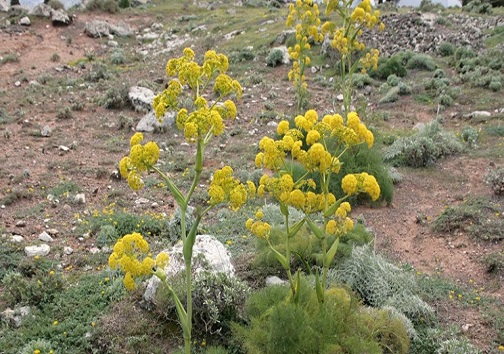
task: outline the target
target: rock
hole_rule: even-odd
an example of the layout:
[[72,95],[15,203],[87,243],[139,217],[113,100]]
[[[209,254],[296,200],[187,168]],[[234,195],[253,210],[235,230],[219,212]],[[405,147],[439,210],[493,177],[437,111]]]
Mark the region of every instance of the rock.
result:
[[45,242],[54,242],[54,239],[45,231],[40,234],[39,233],[38,239]]
[[64,247],[63,249],[63,253],[66,255],[70,255],[74,252],[73,248],[66,246],[68,247]]
[[52,128],[50,126],[46,125],[45,124],[42,128],[40,133],[42,137],[50,137],[52,134]]
[[12,325],[16,328],[20,327],[24,318],[28,316],[31,312],[31,310],[29,306],[21,306],[23,307],[18,307],[13,310],[9,308],[0,313],[0,318],[1,316],[2,320]]
[[71,151],[70,150],[70,148],[66,146],[62,145],[60,145],[59,147],[58,145],[58,150],[65,152]]
[[0,0],[0,12],[8,12],[10,8],[10,1],[8,0]]
[[[197,235],[193,250],[193,262],[192,269],[195,277],[203,271],[209,271],[213,273],[224,273],[229,277],[235,277],[234,268],[231,262],[231,258],[228,251],[225,246],[214,237],[209,235]],[[174,275],[185,269],[185,264],[183,256],[183,246],[181,241],[170,250],[161,251],[168,253],[170,257],[170,263],[164,270],[167,277]],[[149,279],[147,287],[144,295],[144,299],[149,302],[155,302],[155,295],[160,281],[155,275]]]
[[135,110],[142,111],[147,111],[147,112],[152,110],[152,102],[155,96],[154,92],[148,88],[137,86],[132,86],[129,90],[128,95],[129,99]]
[[47,229],[46,231],[49,235],[56,236],[58,233],[59,235],[59,230],[55,229]]
[[144,116],[139,122],[136,127],[136,131],[141,132],[152,132],[157,129],[163,129],[168,127],[172,125],[175,121],[175,112],[167,112],[163,118],[162,124],[159,122],[155,115],[154,111],[151,111]]
[[491,113],[487,111],[475,111],[470,114],[471,119],[472,118],[484,118],[491,117]]
[[53,11],[53,9],[48,5],[44,3],[41,3],[37,5],[30,11],[30,15],[41,17],[50,18]]
[[136,39],[141,42],[150,42],[155,40],[159,38],[159,34],[155,33],[145,33],[147,34],[137,36]]
[[100,252],[100,249],[96,247],[93,247],[88,251],[92,254],[96,254]]
[[287,281],[285,280],[283,280],[276,276],[267,276],[265,280],[266,287],[267,286],[283,285],[287,283]]
[[68,15],[63,9],[59,9],[57,10],[53,10],[51,14],[51,20],[53,25],[58,26],[64,25],[65,26],[69,25],[72,21],[72,20]]
[[19,243],[24,241],[24,240],[23,236],[19,235],[12,235],[10,239],[12,243],[13,242]]
[[109,47],[118,47],[118,45],[119,45],[117,41],[109,40],[107,44],[108,44]]
[[86,202],[85,194],[83,193],[77,193],[74,198],[74,202],[78,204],[85,204]]
[[107,37],[111,35],[116,35],[122,37],[131,36],[133,32],[129,26],[125,22],[120,22],[116,25],[110,24],[107,22],[99,20],[94,20],[86,23],[84,31],[88,36],[96,38],[97,37]]
[[28,16],[26,16],[22,17],[19,21],[19,25],[26,26],[30,26],[31,24],[31,22]]
[[30,257],[39,256],[46,256],[50,251],[50,246],[46,244],[41,244],[43,245],[35,246],[26,246],[24,249],[26,256]]
[[21,86],[21,82],[19,80],[14,83],[14,84],[16,87],[20,87]]
[[20,220],[16,222],[15,226],[18,227],[25,227],[26,225],[26,221],[22,220]]
[[231,32],[225,35],[224,34],[224,39],[227,40],[229,40],[235,37],[244,33],[245,33],[245,31],[235,30]]

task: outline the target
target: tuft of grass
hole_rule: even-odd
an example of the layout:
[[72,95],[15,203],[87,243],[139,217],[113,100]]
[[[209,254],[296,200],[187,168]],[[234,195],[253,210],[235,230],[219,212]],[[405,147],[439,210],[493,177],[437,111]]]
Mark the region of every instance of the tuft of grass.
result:
[[434,71],[437,67],[437,66],[432,57],[426,54],[414,54],[408,61],[405,68],[412,69],[431,71]]
[[9,53],[0,59],[0,65],[2,65],[8,63],[18,62],[19,60],[19,58],[17,54],[13,53]]

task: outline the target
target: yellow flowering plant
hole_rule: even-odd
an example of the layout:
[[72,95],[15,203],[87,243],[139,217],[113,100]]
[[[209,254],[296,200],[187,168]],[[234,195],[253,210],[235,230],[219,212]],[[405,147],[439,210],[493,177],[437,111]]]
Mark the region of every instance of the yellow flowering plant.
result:
[[321,21],[319,17],[319,11],[318,4],[314,4],[312,0],[298,0],[293,4],[289,4],[289,14],[286,21],[287,28],[294,28],[296,41],[294,46],[288,48],[289,55],[293,62],[293,66],[288,75],[289,81],[291,81],[296,88],[297,102],[297,113],[301,112],[303,102],[306,96],[307,89],[306,78],[304,73],[306,68],[310,65],[311,60],[309,55],[311,46],[309,42],[311,39],[314,43],[323,41],[323,35],[320,33],[319,28]]
[[[182,131],[187,142],[195,145],[196,149],[193,178],[189,188],[185,193],[175,185],[172,179],[157,166],[160,150],[155,142],[142,143],[144,139],[143,133],[136,133],[130,138],[130,153],[119,162],[119,169],[122,177],[126,179],[132,189],[137,190],[143,188],[142,174],[152,172],[159,174],[181,210],[181,239],[183,243],[183,253],[186,269],[186,292],[187,298],[185,308],[169,285],[162,268],[169,261],[162,253],[154,260],[147,255],[148,245],[139,233],[129,234],[118,240],[109,259],[110,268],[119,269],[125,273],[124,281],[125,287],[132,290],[135,286],[134,279],[152,274],[158,277],[167,288],[174,300],[184,336],[186,354],[191,353],[192,305],[191,283],[192,275],[192,254],[199,222],[208,211],[217,205],[225,203],[233,210],[238,210],[256,191],[255,185],[249,181],[245,184],[234,178],[232,167],[226,166],[214,172],[208,191],[208,201],[206,206],[197,208],[196,217],[191,229],[187,230],[186,213],[195,190],[198,185],[203,168],[205,148],[214,136],[218,136],[224,133],[225,128],[224,121],[235,119],[237,112],[235,103],[227,98],[234,94],[239,99],[243,93],[239,83],[228,76],[228,57],[210,50],[205,53],[203,64],[199,65],[195,60],[195,53],[189,48],[185,48],[181,57],[168,60],[166,67],[167,76],[172,77],[164,91],[154,98],[153,105],[157,118],[161,121],[168,110],[177,110],[176,127]],[[213,91],[215,99],[209,101],[206,92]],[[186,103],[192,101],[185,106],[181,106],[181,102]]]
[[[291,258],[290,242],[305,224],[320,242],[321,256],[320,272],[316,272],[316,288],[319,301],[324,302],[327,272],[337,252],[340,237],[353,228],[353,222],[348,216],[352,206],[344,200],[361,192],[369,194],[373,201],[380,197],[380,188],[375,178],[367,173],[349,174],[342,179],[342,189],[346,195],[336,196],[329,191],[329,182],[333,174],[339,173],[341,165],[340,158],[350,147],[363,143],[372,146],[374,140],[373,135],[360,120],[356,112],[350,112],[345,119],[339,114],[327,115],[320,120],[316,110],[309,110],[303,115],[299,115],[294,119],[295,127],[291,127],[289,122],[285,120],[280,122],[277,128],[278,141],[264,136],[259,143],[260,152],[256,155],[255,162],[257,167],[274,173],[265,173],[261,178],[256,193],[261,197],[268,195],[278,202],[285,221],[285,252],[281,253],[270,243],[269,238],[271,227],[264,219],[262,211],[258,210],[253,218],[247,220],[246,227],[258,237],[265,240],[287,273],[293,300],[297,301],[299,293],[300,272],[293,275],[290,268]],[[301,211],[305,214],[301,220],[293,224],[289,223],[289,206]],[[308,172],[295,180],[293,169],[296,163],[303,166]],[[315,173],[320,176],[319,185],[312,179],[307,178],[308,173]],[[336,146],[329,152],[328,141],[337,141]]]
[[[383,32],[385,25],[380,20],[380,12],[372,8],[370,0],[363,0],[355,7],[353,7],[354,0],[324,0],[326,7],[326,15],[329,16],[334,13],[342,20],[342,26],[337,26],[335,21],[326,21],[322,26],[321,31],[323,35],[328,35],[331,40],[330,45],[339,52],[341,58],[339,64],[343,95],[344,110],[344,114],[348,114],[350,110],[353,89],[352,78],[353,73],[360,67],[363,74],[370,68],[375,70],[377,68],[379,53],[378,49],[373,49],[367,50],[365,45],[361,40],[364,31],[376,28]],[[363,55],[356,61],[357,54]]]

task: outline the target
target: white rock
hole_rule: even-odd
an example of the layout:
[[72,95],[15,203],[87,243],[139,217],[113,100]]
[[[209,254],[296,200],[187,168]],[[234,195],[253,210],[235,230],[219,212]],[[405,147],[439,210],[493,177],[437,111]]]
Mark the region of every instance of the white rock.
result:
[[92,254],[96,254],[100,252],[100,249],[96,247],[93,247],[88,251]]
[[83,193],[78,193],[80,194],[76,194],[74,198],[74,202],[80,204],[85,204],[86,202],[85,194]]
[[22,242],[24,240],[23,236],[19,235],[12,235],[10,239],[12,243],[13,242],[19,243]]
[[155,114],[152,110],[144,116],[139,122],[136,127],[136,131],[141,132],[153,132],[157,128],[161,129],[166,128],[172,125],[175,121],[175,112],[167,112],[163,118],[163,122],[159,123],[158,119],[156,118]]
[[50,126],[46,125],[44,125],[41,130],[41,136],[44,137],[50,137],[52,134],[52,130]]
[[45,242],[54,242],[54,239],[45,231],[40,234],[39,233],[38,239]]
[[17,81],[13,84],[17,87],[21,86],[21,82],[19,81]]
[[136,110],[143,111],[152,111],[152,103],[155,96],[154,92],[147,88],[139,86],[133,86],[129,89],[128,96],[129,100]]
[[35,246],[26,246],[24,249],[25,253],[28,257],[41,256],[46,256],[50,251],[50,246],[46,244],[41,244],[43,245]]
[[61,145],[57,148],[61,151],[66,152],[70,151],[70,148],[66,146],[62,145]]
[[471,113],[471,117],[475,118],[480,117],[491,117],[491,113],[487,111],[474,111]]
[[343,94],[338,94],[336,97],[337,100],[339,101],[343,101],[344,99],[344,98]]
[[265,282],[266,286],[268,286],[283,285],[287,283],[287,281],[285,280],[283,280],[276,276],[268,276],[267,278],[266,276]]
[[20,221],[16,222],[15,226],[18,227],[25,227],[26,225],[26,221],[22,220],[18,220]]
[[63,253],[66,255],[70,255],[74,252],[73,248],[67,246],[63,248]]
[[28,16],[26,16],[22,17],[19,21],[19,25],[28,26],[32,25],[31,24],[31,22]]
[[[231,262],[230,254],[224,245],[214,237],[209,235],[197,235],[193,250],[193,263],[192,267],[194,276],[196,276],[205,270],[214,273],[224,273],[229,277],[235,277],[234,268]],[[164,270],[168,278],[186,269],[183,254],[183,248],[182,241],[173,246],[171,250],[167,250],[161,251],[167,253],[170,257],[170,263]],[[155,302],[155,296],[160,280],[154,275],[149,281],[144,296],[145,301]]]

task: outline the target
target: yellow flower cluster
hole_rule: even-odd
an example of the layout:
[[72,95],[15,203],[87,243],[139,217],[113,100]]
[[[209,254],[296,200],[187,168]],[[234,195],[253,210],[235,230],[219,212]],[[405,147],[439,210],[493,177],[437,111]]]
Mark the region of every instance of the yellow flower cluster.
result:
[[[223,119],[235,119],[237,110],[234,103],[228,100],[221,104],[217,104],[221,99],[234,93],[239,99],[242,95],[242,88],[238,81],[231,79],[226,73],[229,67],[228,58],[223,54],[218,54],[212,50],[205,52],[204,61],[201,66],[194,61],[195,55],[191,48],[185,48],[181,57],[169,60],[166,66],[166,72],[168,76],[177,76],[171,79],[165,90],[154,98],[153,105],[157,118],[161,121],[167,109],[178,109],[180,97],[185,86],[192,90],[193,94],[191,98],[194,103],[195,110],[191,112],[184,108],[178,111],[176,122],[179,130],[183,130],[187,142],[194,142],[205,137],[210,133],[216,136],[221,135],[224,131]],[[202,97],[202,93],[214,79],[213,91],[217,93],[218,97],[217,102],[209,103]]]
[[[258,168],[263,167],[276,171],[281,170],[284,166],[284,160],[288,153],[309,171],[318,171],[322,173],[333,172],[338,174],[341,164],[337,157],[333,156],[326,150],[325,139],[329,137],[335,137],[348,146],[365,142],[370,148],[373,144],[374,138],[372,132],[367,129],[355,112],[350,112],[347,116],[347,122],[345,126],[342,115],[337,114],[324,116],[320,121],[316,111],[309,110],[303,115],[298,115],[294,120],[296,127],[291,129],[288,121],[281,121],[277,128],[277,133],[282,137],[279,141],[264,136],[259,143],[260,152],[256,155],[255,163]],[[304,137],[309,148],[304,151],[303,142]]]
[[132,189],[137,190],[141,189],[143,186],[143,182],[139,173],[146,171],[155,165],[159,158],[160,152],[159,148],[155,142],[149,142],[141,146],[141,142],[144,138],[142,133],[135,133],[130,140],[130,151],[129,156],[124,157],[119,164],[119,170],[122,177],[128,180],[128,184]]
[[335,214],[335,218],[328,221],[326,225],[326,233],[330,235],[335,235],[340,236],[345,234],[349,231],[353,229],[353,221],[347,215],[351,210],[351,205],[347,202],[342,202],[336,210]]
[[375,201],[379,198],[380,194],[380,188],[374,176],[368,174],[364,172],[359,174],[349,174],[345,176],[342,180],[342,188],[344,192],[348,195],[353,195],[362,192],[369,194],[372,200]]
[[255,235],[260,238],[268,240],[271,228],[271,226],[266,222],[262,221],[262,220],[264,216],[263,211],[259,209],[256,213],[255,215],[255,219],[249,218],[246,222],[246,228],[251,231],[251,233]]
[[297,0],[295,4],[290,4],[289,9],[289,14],[286,23],[286,27],[295,27],[296,33],[296,44],[292,47],[288,48],[289,56],[294,60],[292,68],[288,75],[289,80],[293,82],[294,86],[306,89],[305,77],[303,73],[306,66],[310,65],[310,59],[307,52],[310,48],[309,37],[315,42],[322,42],[323,36],[319,31],[320,22],[318,4],[313,4],[313,0]]
[[376,49],[372,49],[371,51],[367,53],[364,57],[360,58],[359,60],[361,64],[362,68],[361,72],[364,74],[366,73],[367,69],[371,68],[374,70],[378,69],[377,68],[379,55],[379,51]]
[[169,256],[165,253],[160,253],[155,261],[148,255],[149,247],[147,242],[140,233],[131,233],[133,234],[128,234],[118,240],[114,246],[113,251],[109,257],[108,263],[111,269],[119,269],[125,273],[125,276],[123,281],[126,289],[131,290],[136,289],[134,278],[153,274],[153,268],[157,266],[162,267],[166,266],[169,260]]
[[256,188],[253,182],[248,181],[246,186],[238,180],[233,177],[233,171],[231,167],[226,166],[221,169],[215,171],[211,182],[208,191],[210,197],[209,204],[214,205],[224,202],[228,202],[231,209],[236,211],[237,210],[244,205],[247,200],[255,195]]
[[[327,4],[326,13],[328,15],[334,11],[343,16],[344,22],[342,27],[337,28],[334,22],[325,22],[322,26],[322,34],[328,34],[332,37],[331,46],[341,53],[342,57],[346,57],[349,54],[355,51],[365,51],[365,44],[359,40],[363,33],[362,29],[365,27],[372,29],[378,26],[380,30],[384,30],[384,25],[380,20],[380,12],[377,10],[373,11],[370,0],[364,0],[349,13],[351,7],[344,0],[342,4],[339,0],[326,0]],[[365,68],[374,67],[373,59],[378,57],[378,52],[376,49],[367,60],[362,62],[365,66]],[[371,62],[371,66],[366,64]]]

